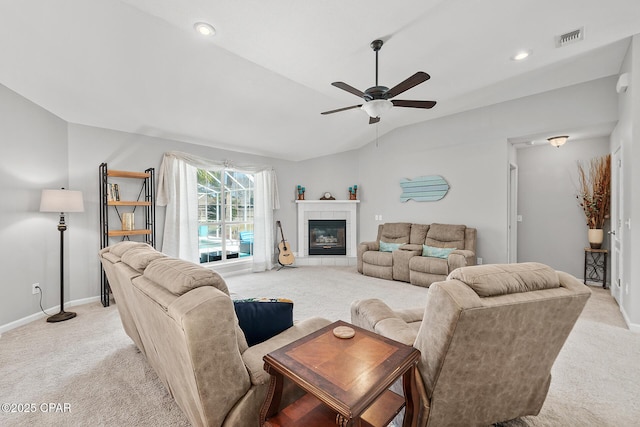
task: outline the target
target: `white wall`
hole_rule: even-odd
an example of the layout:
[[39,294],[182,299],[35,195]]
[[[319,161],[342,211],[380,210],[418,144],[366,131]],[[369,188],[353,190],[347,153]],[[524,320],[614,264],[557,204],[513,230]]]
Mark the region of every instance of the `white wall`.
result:
[[624,223],[622,231],[623,259],[621,309],[628,324],[640,331],[640,264],[637,259],[640,248],[640,192],[637,188],[640,182],[640,149],[638,149],[640,130],[640,36],[636,34],[633,38],[626,57],[619,73],[630,73],[630,84],[627,91],[618,95],[619,107],[619,121],[611,139],[611,151],[621,147],[622,151],[622,179],[623,190],[622,201],[623,207],[622,218]]
[[[518,149],[517,162],[519,174],[518,189],[518,214],[522,216],[522,222],[518,223],[518,262],[533,261],[551,265],[554,269],[567,272],[579,278],[583,278],[584,266],[584,247],[588,247],[587,228],[584,215],[576,197],[578,186],[578,176],[577,161],[589,163],[592,158],[606,155],[609,151],[609,137],[603,137],[585,140],[570,139],[564,146],[557,148],[547,144]],[[603,248],[608,247],[606,240]]]
[[[111,169],[141,171],[150,167],[156,168],[156,180],[163,153],[167,151],[183,151],[212,159],[227,160],[240,164],[272,165],[277,171],[281,209],[275,212],[275,218],[282,221],[288,240],[295,244],[295,222],[294,185],[301,183],[308,188],[307,197],[319,198],[323,191],[330,191],[340,198],[346,198],[346,188],[356,183],[357,171],[354,153],[346,153],[298,163],[169,140],[68,123],[6,88],[0,85],[0,136],[3,142],[3,154],[0,158],[0,199],[13,202],[0,204],[0,258],[4,267],[1,285],[3,297],[0,301],[0,328],[39,312],[38,297],[31,294],[31,283],[39,282],[44,291],[43,307],[55,307],[59,301],[59,234],[56,228],[58,215],[38,213],[41,189],[62,187],[83,191],[86,212],[67,215],[68,229],[65,233],[65,302],[99,296],[99,262],[97,256],[99,247],[98,166],[105,161]],[[157,207],[157,243],[161,245],[164,223],[164,208]]]
[[[415,132],[395,132],[389,138],[381,139],[377,148],[373,143],[360,152],[360,180],[364,186],[360,210],[360,228],[361,240],[374,240],[377,232],[377,224],[387,222],[399,222],[464,224],[478,228],[478,255],[486,258],[485,262],[497,262],[501,260],[504,236],[503,224],[506,219],[506,211],[502,208],[506,191],[506,183],[503,176],[505,163],[506,143],[494,143],[481,137],[461,142],[456,137],[454,128],[450,133],[446,128],[431,127]],[[401,189],[400,180],[404,178],[412,179],[427,175],[442,175],[449,184],[450,190],[442,200],[434,202],[400,202]],[[375,215],[382,215],[382,221],[375,221]]]
[[[38,296],[32,295],[31,284],[38,282],[46,289],[43,307],[51,307],[59,304],[60,253],[59,248],[60,234],[57,230],[59,215],[39,212],[41,189],[68,187],[67,139],[66,122],[27,100],[4,86],[0,85],[0,138],[2,149],[0,161],[0,259],[2,274],[0,281],[0,326],[39,311]],[[64,233],[66,242],[73,233],[74,213],[67,218],[71,229]],[[67,261],[65,272],[69,272]]]
[[[360,210],[360,240],[375,239],[377,226],[374,216],[382,213],[384,222],[402,221],[426,223],[436,222],[464,224],[478,228],[477,253],[487,263],[507,262],[507,197],[510,159],[514,157],[507,142],[509,138],[568,128],[581,128],[595,124],[614,122],[617,118],[617,101],[615,91],[615,78],[605,78],[586,83],[425,122],[395,130],[381,138],[378,144],[372,142],[359,151],[360,180],[364,188]],[[436,202],[400,202],[400,179],[440,174],[449,182],[451,188],[445,198]]]
[[[80,299],[99,294],[99,264],[97,253],[100,246],[99,233],[99,225],[98,168],[100,163],[107,162],[109,169],[141,171],[151,167],[156,168],[156,182],[163,154],[168,151],[182,151],[211,159],[231,161],[240,164],[273,165],[276,169],[276,173],[280,175],[280,170],[286,170],[290,162],[269,158],[164,139],[80,125],[69,124],[69,177],[70,187],[83,191],[85,199],[85,214],[74,219],[75,237],[71,242],[71,249],[74,262],[71,289],[71,299]],[[157,247],[161,249],[164,223],[164,207],[157,207],[156,216]],[[287,206],[286,195],[281,192],[281,206]],[[283,187],[282,178],[278,176],[279,186]],[[137,182],[132,185],[140,188]]]
[[632,272],[625,281],[625,292],[629,293],[625,301],[624,309],[636,331],[640,332],[640,263],[637,259],[640,255],[640,190],[640,136],[640,35],[634,35],[632,46],[632,86],[636,87],[628,95],[632,100],[632,130],[631,147],[625,151],[629,153],[625,167],[630,173],[630,179],[625,182],[625,195],[630,199],[630,210],[627,217],[630,243],[629,249],[625,255],[625,266],[630,266]]
[[[64,122],[9,91],[0,92],[0,107],[16,112],[8,120],[4,113],[0,136],[5,139],[18,135],[18,148],[4,157],[2,173],[13,174],[2,189],[3,195],[13,196],[17,189],[24,201],[17,209],[2,208],[2,259],[11,262],[11,271],[2,287],[29,286],[32,281],[51,281],[57,271],[55,217],[40,225],[22,224],[23,218],[44,221],[40,213],[36,213],[42,186],[65,186],[68,177],[69,188],[84,191],[86,207],[85,214],[72,214],[69,219],[69,281],[70,298],[74,300],[99,295],[98,256],[99,240],[97,195],[98,191],[98,165],[106,160],[110,168],[136,170],[159,166],[163,152],[172,150],[185,151],[205,157],[274,165],[278,174],[281,207],[275,218],[282,220],[288,240],[295,242],[295,219],[294,188],[298,183],[307,187],[307,198],[319,198],[322,192],[330,191],[340,198],[346,198],[346,188],[357,183],[360,189],[360,241],[374,239],[378,227],[373,215],[382,214],[384,221],[396,221],[462,223],[478,228],[478,254],[487,262],[507,262],[507,190],[510,137],[539,133],[551,129],[576,128],[599,123],[609,123],[617,119],[617,100],[614,89],[616,78],[606,78],[583,84],[401,128],[358,150],[297,163],[289,162],[168,140],[72,124],[65,126]],[[400,202],[400,179],[434,174],[443,175],[451,186],[449,194],[439,202]],[[3,299],[0,325],[37,312],[29,291],[15,293],[12,288],[7,299]],[[25,257],[23,253],[41,253],[45,237],[46,261]],[[163,210],[158,209],[158,235],[162,236]],[[25,168],[16,168],[27,155],[34,162]],[[29,181],[42,173],[51,175],[50,179]],[[6,245],[7,240],[21,246],[20,256],[13,245]],[[55,305],[56,291],[53,300],[45,302],[45,306]]]
[[326,156],[294,163],[278,170],[278,175],[283,184],[280,188],[281,201],[281,208],[277,215],[282,224],[286,239],[290,242],[294,253],[298,252],[297,241],[297,208],[295,202],[296,192],[296,186],[300,185],[306,188],[305,200],[319,200],[325,192],[330,192],[337,199],[345,200],[349,198],[348,188],[355,184],[359,186],[358,195],[359,199],[366,189],[361,189],[362,183],[358,181],[358,151],[351,151],[338,154]]

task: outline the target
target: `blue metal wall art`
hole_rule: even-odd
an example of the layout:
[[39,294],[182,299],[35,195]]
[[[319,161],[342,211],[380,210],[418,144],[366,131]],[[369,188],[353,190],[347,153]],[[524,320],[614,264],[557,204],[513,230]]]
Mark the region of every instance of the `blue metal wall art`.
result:
[[399,182],[402,189],[402,193],[400,197],[400,202],[405,202],[411,199],[418,202],[429,201],[436,201],[442,199],[447,193],[449,189],[449,185],[443,177],[438,175],[433,175],[429,176],[424,176],[413,179],[403,179]]

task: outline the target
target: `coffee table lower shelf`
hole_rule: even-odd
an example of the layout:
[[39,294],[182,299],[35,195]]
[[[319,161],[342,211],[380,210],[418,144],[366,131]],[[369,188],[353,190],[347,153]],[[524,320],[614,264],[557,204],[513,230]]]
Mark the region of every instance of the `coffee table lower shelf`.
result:
[[[339,414],[331,409],[314,396],[308,393],[282,410],[275,416],[265,422],[264,427],[287,427],[292,426],[323,427],[347,425],[347,420],[341,423]],[[405,405],[405,398],[388,389],[374,402],[367,409],[361,416],[361,427],[384,427],[390,423]]]

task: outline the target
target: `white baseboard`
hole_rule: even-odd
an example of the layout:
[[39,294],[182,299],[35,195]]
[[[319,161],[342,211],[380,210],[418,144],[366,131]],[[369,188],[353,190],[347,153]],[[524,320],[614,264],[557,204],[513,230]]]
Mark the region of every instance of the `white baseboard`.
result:
[[295,258],[294,266],[355,266],[357,263],[357,258],[355,257],[343,256],[319,255],[317,256],[299,257]]
[[239,259],[223,262],[215,262],[205,265],[205,267],[209,268],[220,274],[223,278],[241,274],[246,274],[252,272],[253,263],[251,259]]
[[[577,279],[584,283],[588,286],[590,286],[602,288],[604,289],[603,286],[602,281],[597,281],[586,280],[586,284],[584,279]],[[608,285],[610,285],[609,283]],[[610,290],[610,287],[609,288]]]
[[636,324],[632,323],[628,316],[623,307],[620,307],[620,311],[627,326],[630,331],[636,332],[640,332],[640,324]]
[[[630,319],[622,306],[619,306],[619,309],[626,324],[629,330],[635,332],[640,332],[640,324],[636,324],[632,323]],[[587,280],[586,283],[589,286],[597,287],[602,288],[602,282],[594,282]],[[617,300],[616,303],[617,305]]]
[[[1,326],[0,327],[0,335],[5,332],[27,324],[44,317],[48,316],[41,311],[25,317]],[[98,302],[100,301],[100,296],[96,296],[70,301],[65,303],[65,307],[70,307],[87,304],[87,303]],[[59,312],[60,306],[57,305],[44,310],[52,314]]]

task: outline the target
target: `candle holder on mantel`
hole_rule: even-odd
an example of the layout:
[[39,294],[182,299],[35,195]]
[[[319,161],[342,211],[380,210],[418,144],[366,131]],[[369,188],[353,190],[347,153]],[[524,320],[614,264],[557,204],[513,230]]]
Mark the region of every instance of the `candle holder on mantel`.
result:
[[305,193],[306,189],[300,185],[297,185],[297,200],[305,200]]
[[356,185],[352,186],[354,187],[349,187],[348,192],[349,190],[349,199],[352,200],[357,200],[357,192],[358,186]]

